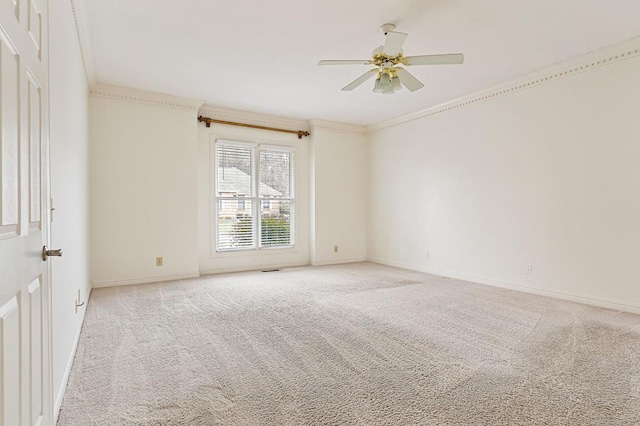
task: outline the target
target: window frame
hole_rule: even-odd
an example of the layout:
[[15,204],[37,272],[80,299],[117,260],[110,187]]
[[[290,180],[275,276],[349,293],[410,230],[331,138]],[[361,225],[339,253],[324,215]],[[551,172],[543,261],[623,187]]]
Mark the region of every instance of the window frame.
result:
[[247,197],[243,194],[242,195],[238,195],[234,196],[237,198],[237,210],[243,212],[247,210],[246,207],[246,201]]
[[[296,192],[296,146],[278,145],[271,143],[252,142],[227,139],[215,139],[212,156],[212,175],[211,208],[213,219],[213,248],[216,253],[241,252],[251,252],[290,249],[295,248],[296,244],[297,201]],[[252,246],[219,248],[219,223],[218,200],[232,200],[238,201],[239,197],[218,196],[218,149],[220,145],[227,146],[233,146],[250,149],[252,174],[251,181],[251,195],[243,197],[244,201],[250,201],[251,209],[245,208],[244,212],[252,212],[252,224],[253,242]],[[261,172],[260,161],[260,155],[262,151],[281,151],[289,154],[289,165],[290,193],[288,197],[261,196],[260,191]],[[274,201],[288,201],[290,205],[289,226],[289,244],[262,246],[262,201],[269,201],[270,205]]]

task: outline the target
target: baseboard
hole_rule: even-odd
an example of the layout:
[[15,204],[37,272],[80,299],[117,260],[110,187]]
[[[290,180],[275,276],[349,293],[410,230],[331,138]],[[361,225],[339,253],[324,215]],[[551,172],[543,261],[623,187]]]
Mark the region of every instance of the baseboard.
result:
[[583,295],[540,289],[524,285],[494,280],[486,278],[466,275],[438,269],[419,266],[369,257],[367,260],[374,263],[441,276],[486,285],[538,295],[599,307],[636,314],[640,314],[640,306],[628,304],[613,300],[604,299]]
[[88,296],[87,296],[85,309],[82,310],[79,325],[75,334],[72,348],[70,354],[63,376],[62,382],[57,395],[54,405],[54,424],[57,423],[58,418],[65,392],[67,387],[68,381],[77,349],[81,333],[84,323],[86,313],[91,296],[92,289],[90,287]]
[[315,262],[311,262],[312,267],[313,266],[322,266],[335,265],[342,264],[355,263],[368,261],[366,257],[355,257],[357,258],[352,258],[336,260],[332,260]]
[[183,275],[177,275],[154,277],[141,278],[124,280],[119,280],[97,281],[92,282],[92,288],[97,288],[114,287],[119,286],[141,284],[185,279],[198,278],[200,274],[187,274]]
[[294,267],[307,266],[309,265],[309,262],[306,261],[302,262],[297,262],[278,264],[257,265],[257,266],[252,265],[248,266],[241,267],[227,268],[223,268],[207,270],[201,270],[199,275],[211,275],[231,273],[240,272],[246,272],[259,271],[267,269],[277,269]]

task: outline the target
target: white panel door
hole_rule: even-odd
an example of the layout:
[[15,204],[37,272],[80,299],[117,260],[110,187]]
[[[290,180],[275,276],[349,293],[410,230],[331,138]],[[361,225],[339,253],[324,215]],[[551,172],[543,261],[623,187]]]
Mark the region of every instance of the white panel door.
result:
[[48,175],[48,91],[47,20],[48,0],[0,0],[0,426],[51,425],[52,419],[50,360],[50,293],[47,263],[43,261],[41,252],[48,239],[49,226]]

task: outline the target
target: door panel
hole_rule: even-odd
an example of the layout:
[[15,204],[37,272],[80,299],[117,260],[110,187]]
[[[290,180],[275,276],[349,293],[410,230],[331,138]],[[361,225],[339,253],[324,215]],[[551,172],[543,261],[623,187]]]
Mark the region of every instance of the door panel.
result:
[[2,425],[19,425],[20,403],[19,394],[16,390],[20,389],[20,304],[17,296],[13,296],[0,309],[0,328],[2,349],[2,359],[0,377],[3,381],[2,392]]
[[42,260],[42,248],[48,241],[49,224],[48,187],[48,95],[47,16],[48,0],[0,0],[0,426],[51,425],[53,420],[51,394],[50,349],[50,293],[48,264]]
[[41,201],[42,197],[41,190],[41,131],[40,127],[41,117],[41,111],[40,86],[33,75],[29,72],[28,77],[28,92],[29,142],[29,150],[30,190],[29,194],[30,228],[39,227],[41,220]]
[[2,173],[0,190],[2,194],[1,225],[5,227],[18,225],[19,219],[19,205],[20,201],[19,194],[20,185],[19,152],[19,105],[17,101],[19,97],[19,57],[15,47],[11,45],[8,36],[0,30],[0,110],[1,118],[0,122],[1,166]]
[[43,361],[45,348],[42,346],[43,328],[46,324],[43,324],[42,311],[42,306],[43,302],[40,281],[40,277],[28,286],[29,300],[29,322],[31,326],[31,345],[29,349],[31,355],[30,388],[30,422],[27,424],[37,424],[43,416]]
[[41,15],[40,10],[35,0],[30,0],[29,3],[28,31],[34,46],[37,52],[37,57],[40,58],[41,32]]

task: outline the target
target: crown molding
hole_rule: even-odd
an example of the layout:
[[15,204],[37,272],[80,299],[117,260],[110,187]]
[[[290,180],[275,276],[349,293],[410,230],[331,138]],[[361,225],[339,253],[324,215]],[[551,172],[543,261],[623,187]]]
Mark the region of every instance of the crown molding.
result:
[[205,105],[200,108],[199,113],[202,116],[214,119],[237,122],[247,124],[271,127],[277,127],[289,130],[297,130],[309,131],[309,124],[307,121],[254,113],[243,111],[219,108],[208,105]]
[[623,42],[589,52],[577,58],[554,65],[543,70],[509,82],[426,109],[387,120],[366,128],[367,133],[377,132],[467,106],[491,100],[501,96],[507,95],[575,75],[579,73],[586,72],[626,60],[640,57],[640,37],[636,37]]
[[123,101],[141,103],[187,110],[197,110],[203,103],[203,101],[164,94],[116,86],[97,84],[90,89],[90,96],[113,99]]
[[316,119],[312,119],[308,121],[311,129],[321,129],[341,132],[346,133],[366,134],[368,128],[364,127],[350,124]]
[[93,87],[97,83],[95,69],[93,63],[93,59],[91,47],[91,42],[90,29],[88,25],[88,18],[85,0],[69,0],[76,36],[79,44],[81,56],[84,68],[85,74],[89,87]]

